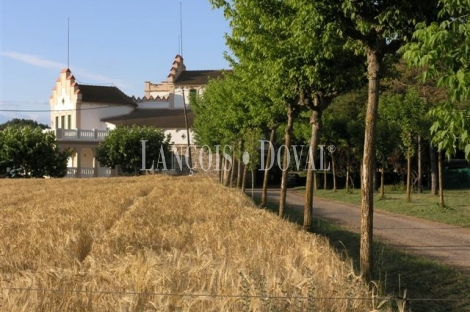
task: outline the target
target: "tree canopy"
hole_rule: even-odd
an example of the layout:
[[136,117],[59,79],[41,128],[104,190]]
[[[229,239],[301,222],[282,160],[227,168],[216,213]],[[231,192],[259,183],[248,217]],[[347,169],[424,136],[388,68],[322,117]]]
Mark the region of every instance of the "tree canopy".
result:
[[163,167],[163,164],[169,164],[171,154],[170,149],[170,143],[171,137],[165,136],[162,130],[154,127],[137,126],[127,127],[120,126],[110,131],[102,143],[96,148],[96,158],[101,165],[113,168],[119,165],[124,172],[137,174],[142,166],[143,153],[141,140],[146,140],[145,145],[146,149],[145,156],[145,168],[151,168],[152,162],[156,168],[168,169]]
[[29,119],[23,119],[15,118],[2,124],[0,124],[0,131],[10,126],[23,126],[40,127],[41,129],[45,129],[49,128],[49,126],[44,124],[38,123],[37,121]]
[[[233,31],[227,37],[227,43],[234,56],[234,61],[244,65],[250,72],[256,72],[256,78],[262,81],[264,91],[275,101],[279,101],[287,107],[287,123],[285,133],[285,146],[289,149],[293,118],[297,118],[295,113],[303,106],[308,107],[312,113],[311,121],[312,127],[311,146],[315,146],[321,124],[321,115],[324,108],[330,103],[331,97],[351,89],[356,85],[360,85],[365,77],[368,81],[368,100],[366,104],[361,186],[362,196],[361,246],[361,275],[369,280],[372,270],[373,189],[376,158],[376,131],[378,119],[379,88],[381,80],[387,71],[389,64],[398,59],[398,49],[411,38],[417,23],[428,24],[437,19],[437,8],[438,0],[427,1],[411,0],[389,1],[359,1],[349,0],[337,2],[302,0],[264,0],[260,1],[240,0],[209,0],[217,7],[222,7]],[[284,172],[283,173],[279,211],[281,216],[285,200]],[[304,209],[309,207],[307,197]],[[306,194],[310,194],[308,185]]]
[[470,106],[468,102],[470,94],[470,39],[468,35],[470,28],[470,5],[468,1],[448,0],[443,0],[439,16],[441,20],[430,24],[420,23],[413,37],[414,40],[405,47],[404,56],[410,65],[423,68],[422,81],[436,80],[439,87],[445,88],[448,92],[448,97],[431,110],[430,114],[435,121],[431,129],[433,136],[433,142],[441,151],[445,151],[448,158],[455,154],[457,148],[465,149],[466,158],[470,160]]
[[68,150],[62,151],[58,147],[54,132],[43,132],[40,127],[24,126],[11,126],[11,125],[0,131],[0,174],[6,174],[10,176],[27,177],[42,177],[46,176],[55,177],[62,177],[66,175],[68,158],[71,154]]

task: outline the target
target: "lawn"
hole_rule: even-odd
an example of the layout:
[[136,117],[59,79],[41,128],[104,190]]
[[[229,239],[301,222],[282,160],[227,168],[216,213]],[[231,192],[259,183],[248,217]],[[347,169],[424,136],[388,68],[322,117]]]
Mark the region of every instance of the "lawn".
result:
[[[280,219],[269,211],[258,209],[252,201],[238,191],[226,188],[205,176],[179,177],[156,175],[130,178],[86,179],[0,180],[0,221],[0,311],[297,311],[370,311],[377,307],[378,301],[374,303],[368,287],[355,275],[350,259],[336,252],[324,236],[304,232],[298,225]],[[379,311],[389,311],[391,299]]]
[[[406,203],[404,191],[392,190],[388,190],[385,194],[385,199],[380,199],[378,193],[374,193],[374,208],[377,209],[421,218],[425,219],[463,227],[470,227],[470,190],[444,190],[445,200],[445,208],[439,208],[439,197],[430,194],[429,192],[420,193],[412,193],[411,199],[411,203]],[[361,205],[361,191],[356,189],[348,193],[344,189],[340,189],[335,192],[328,190],[318,189],[314,194],[315,197]],[[297,188],[298,191],[304,192],[304,188]]]

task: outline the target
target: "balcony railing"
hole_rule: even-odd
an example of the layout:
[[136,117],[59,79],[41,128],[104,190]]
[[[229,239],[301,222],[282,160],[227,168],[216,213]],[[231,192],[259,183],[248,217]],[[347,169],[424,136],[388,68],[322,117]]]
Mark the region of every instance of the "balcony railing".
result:
[[68,168],[67,169],[67,173],[66,177],[71,178],[81,177],[81,178],[102,177],[110,177],[111,175],[111,169],[106,167],[92,168],[86,168],[84,167],[80,168],[74,167],[70,167]]
[[108,134],[108,130],[98,130],[94,129],[90,130],[78,129],[61,129],[57,129],[49,130],[55,132],[57,140],[60,141],[92,141],[99,142],[103,141]]

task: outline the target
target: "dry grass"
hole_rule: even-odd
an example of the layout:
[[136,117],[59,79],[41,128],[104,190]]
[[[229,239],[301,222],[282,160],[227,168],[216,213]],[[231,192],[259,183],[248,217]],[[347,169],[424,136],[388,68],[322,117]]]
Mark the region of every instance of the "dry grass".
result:
[[0,209],[0,310],[5,311],[371,311],[374,307],[368,290],[322,237],[306,233],[291,223],[280,220],[269,212],[257,209],[239,192],[226,189],[207,177],[188,177],[150,176],[135,178],[94,179],[80,180],[0,180],[0,195],[2,202]]

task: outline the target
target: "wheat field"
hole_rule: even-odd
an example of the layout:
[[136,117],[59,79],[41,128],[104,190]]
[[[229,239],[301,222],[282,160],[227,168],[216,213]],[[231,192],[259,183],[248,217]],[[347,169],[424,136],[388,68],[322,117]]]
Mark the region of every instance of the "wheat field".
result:
[[349,264],[329,246],[325,238],[304,232],[297,226],[255,207],[251,201],[237,190],[228,189],[206,176],[177,177],[157,175],[125,178],[89,179],[0,180],[0,307],[2,311],[372,311],[377,307],[368,288],[353,272]]

